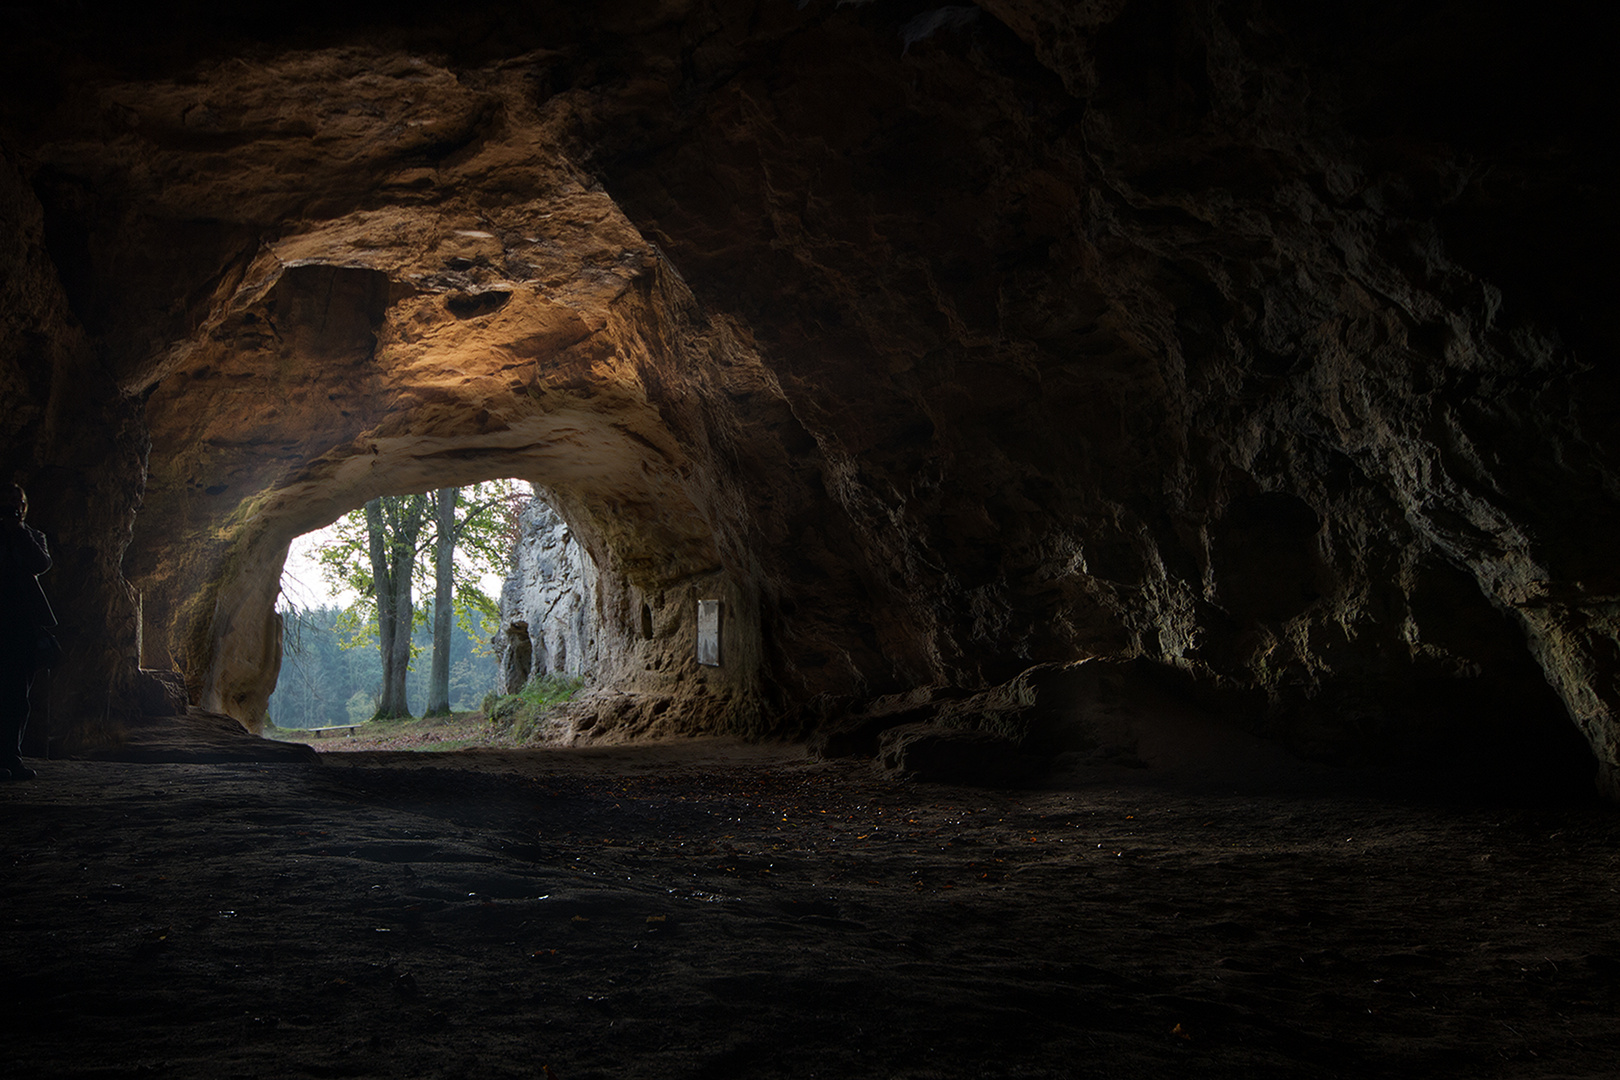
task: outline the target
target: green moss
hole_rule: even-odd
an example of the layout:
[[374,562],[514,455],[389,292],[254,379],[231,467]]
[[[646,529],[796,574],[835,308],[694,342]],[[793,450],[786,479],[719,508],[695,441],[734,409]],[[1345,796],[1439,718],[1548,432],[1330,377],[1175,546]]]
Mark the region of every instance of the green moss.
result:
[[554,707],[572,699],[585,681],[580,678],[549,674],[530,680],[518,693],[504,696],[487,695],[484,702],[484,714],[492,726],[509,731],[517,741],[525,741],[534,735],[540,719]]

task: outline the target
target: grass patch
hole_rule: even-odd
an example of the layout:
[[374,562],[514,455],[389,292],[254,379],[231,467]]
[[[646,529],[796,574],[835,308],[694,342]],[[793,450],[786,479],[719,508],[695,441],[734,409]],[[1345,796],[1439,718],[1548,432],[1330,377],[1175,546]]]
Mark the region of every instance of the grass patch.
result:
[[508,732],[513,739],[519,742],[527,741],[536,731],[540,719],[554,707],[572,699],[584,683],[582,678],[551,674],[547,674],[530,680],[518,693],[504,696],[487,695],[483,704],[483,711],[492,727]]
[[454,749],[487,744],[491,730],[480,711],[464,711],[445,716],[420,718],[402,717],[380,720],[372,719],[354,725],[352,733],[332,732],[323,737],[314,734],[313,729],[283,728],[267,722],[261,733],[263,737],[279,741],[305,743],[321,750],[364,749]]
[[531,741],[540,731],[542,718],[556,706],[572,699],[585,682],[582,678],[548,675],[531,680],[516,694],[501,696],[491,693],[485,697],[482,710],[434,717],[373,719],[356,724],[352,736],[334,733],[323,738],[313,735],[309,729],[281,728],[267,722],[261,733],[264,737],[281,741],[306,743],[323,752],[351,750],[402,750],[438,752],[481,746],[517,746]]

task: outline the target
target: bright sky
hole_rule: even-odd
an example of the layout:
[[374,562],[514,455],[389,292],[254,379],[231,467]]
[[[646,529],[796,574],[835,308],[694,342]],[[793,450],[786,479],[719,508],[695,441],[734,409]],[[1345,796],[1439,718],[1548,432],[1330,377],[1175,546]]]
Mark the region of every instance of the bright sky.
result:
[[334,590],[323,577],[316,555],[317,549],[329,542],[335,534],[335,525],[298,537],[293,541],[282,573],[281,586],[283,597],[277,607],[284,606],[288,603],[304,608],[328,605],[347,606],[357,598],[351,590]]

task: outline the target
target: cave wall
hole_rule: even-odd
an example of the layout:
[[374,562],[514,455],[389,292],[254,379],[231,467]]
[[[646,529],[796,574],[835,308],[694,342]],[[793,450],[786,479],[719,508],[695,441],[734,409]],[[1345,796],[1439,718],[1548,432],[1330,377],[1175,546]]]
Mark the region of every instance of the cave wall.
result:
[[50,712],[40,711],[27,732],[26,752],[44,755],[48,740],[57,748],[106,738],[116,731],[115,711],[142,692],[136,658],[139,628],[138,599],[119,570],[139,503],[146,439],[137,404],[119,392],[71,311],[44,241],[44,213],[9,154],[0,165],[0,401],[0,474],[16,478],[29,492],[31,521],[47,530],[53,559],[49,593],[61,624],[56,631],[65,653],[61,671],[37,681],[48,683]]
[[[1558,8],[1527,31],[1511,7],[1367,6],[1328,14],[1278,4],[981,4],[977,15],[897,50],[928,24],[895,7],[783,30],[770,50],[714,21],[682,68],[647,63],[669,97],[635,83],[591,130],[610,190],[698,287],[743,314],[827,462],[827,488],[853,533],[822,563],[844,565],[855,548],[869,571],[858,608],[835,586],[816,600],[872,630],[861,666],[895,683],[1000,681],[1031,662],[1095,655],[1150,658],[1180,676],[1197,697],[1308,754],[1338,760],[1545,762],[1570,781],[1588,766],[1568,732],[1571,714],[1602,762],[1612,762],[1604,545],[1614,512],[1603,448],[1611,419],[1613,334],[1594,323],[1590,229],[1613,235],[1613,207],[1595,197],[1610,150],[1591,147],[1591,133],[1609,127],[1593,65],[1569,64],[1584,27]],[[1536,284],[1525,266],[1552,267],[1568,293]],[[819,591],[813,575],[798,574],[795,603]],[[819,634],[789,658],[820,659]],[[798,663],[807,691],[831,685]]]
[[[557,745],[583,741],[627,741],[644,737],[713,732],[715,717],[693,708],[692,687],[704,694],[738,684],[736,672],[755,673],[763,661],[756,612],[749,610],[747,593],[724,570],[690,575],[677,581],[635,583],[621,574],[600,570],[567,521],[540,496],[524,506],[499,602],[500,619],[493,641],[499,673],[497,689],[502,694],[516,694],[531,680],[552,674],[585,679],[585,700],[549,711],[531,737]],[[699,651],[697,613],[699,602],[720,601],[719,665],[692,664]],[[757,688],[744,683],[750,693],[724,721],[734,730],[765,735],[769,721],[750,711]]]
[[[108,652],[74,654],[75,670],[121,686],[138,636],[118,564],[142,594],[147,663],[182,668],[195,699],[252,723],[266,693],[274,572],[288,539],[377,494],[507,474],[542,482],[612,580],[609,625],[633,638],[643,598],[713,578],[739,615],[738,669],[639,671],[620,730],[803,730],[898,690],[1004,684],[1032,665],[1099,657],[1142,660],[1190,697],[1308,755],[1340,761],[1479,762],[1575,778],[1594,759],[1611,795],[1620,758],[1613,576],[1603,552],[1615,525],[1613,296],[1610,84],[1589,19],[1576,8],[1433,4],[1002,0],[955,6],[674,0],[512,14],[473,5],[453,23],[406,4],[382,25],[295,10],[270,30],[247,10],[131,60],[83,25],[36,21],[6,121],[12,231],[4,377],[27,406],[5,421],[19,468],[72,472],[51,521],[94,571],[68,606]],[[44,435],[52,402],[98,435],[55,442]],[[125,553],[144,458],[146,498]]]

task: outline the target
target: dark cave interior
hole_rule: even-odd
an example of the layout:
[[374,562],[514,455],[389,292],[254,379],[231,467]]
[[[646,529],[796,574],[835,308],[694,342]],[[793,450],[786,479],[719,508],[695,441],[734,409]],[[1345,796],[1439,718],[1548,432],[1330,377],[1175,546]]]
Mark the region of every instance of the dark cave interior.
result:
[[[41,777],[3,785],[7,987],[0,1025],[20,1075],[579,1076],[1601,1076],[1611,1069],[1620,968],[1612,888],[1620,755],[1620,499],[1613,34],[1592,4],[1253,0],[628,0],[540,3],[8,5],[0,13],[0,472],[22,482],[56,559],[45,583],[64,650],[28,745]],[[541,756],[334,758],[258,738],[281,657],[275,590],[288,542],[369,498],[501,476],[539,483],[595,565],[598,665]],[[709,653],[699,621],[723,610]]]
[[[27,484],[60,552],[55,586],[70,674],[55,736],[65,750],[115,743],[131,718],[186,705],[257,727],[275,674],[270,570],[289,537],[372,495],[502,473],[543,481],[609,577],[602,622],[622,639],[600,681],[628,704],[592,738],[707,732],[801,736],[872,723],[908,694],[907,719],[994,730],[1006,715],[924,707],[1006,689],[1050,665],[1117,664],[1200,709],[1313,760],[1451,770],[1609,793],[1616,760],[1613,477],[1611,200],[1613,79],[1578,8],[1513,6],[1110,3],[1085,8],[1013,1],[980,5],[640,3],[469,9],[168,6],[169,19],[79,7],[7,14],[5,323],[6,467]],[[649,664],[635,616],[650,597],[715,595],[737,613],[735,661],[717,675],[691,662],[690,617]],[[1072,703],[1028,702],[1023,726],[1086,725]]]

